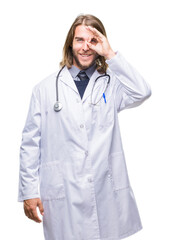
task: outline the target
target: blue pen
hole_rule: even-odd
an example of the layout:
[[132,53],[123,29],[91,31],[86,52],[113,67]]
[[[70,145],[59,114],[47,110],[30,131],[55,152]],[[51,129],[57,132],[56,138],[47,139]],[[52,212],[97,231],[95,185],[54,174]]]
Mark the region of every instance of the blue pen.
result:
[[103,93],[103,97],[106,104],[106,98],[105,93]]

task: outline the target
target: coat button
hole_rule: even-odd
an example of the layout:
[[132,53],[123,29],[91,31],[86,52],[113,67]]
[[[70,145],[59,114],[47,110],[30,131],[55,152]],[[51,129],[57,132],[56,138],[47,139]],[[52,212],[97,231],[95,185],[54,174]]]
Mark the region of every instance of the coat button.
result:
[[93,181],[92,177],[88,177],[88,182],[93,182]]

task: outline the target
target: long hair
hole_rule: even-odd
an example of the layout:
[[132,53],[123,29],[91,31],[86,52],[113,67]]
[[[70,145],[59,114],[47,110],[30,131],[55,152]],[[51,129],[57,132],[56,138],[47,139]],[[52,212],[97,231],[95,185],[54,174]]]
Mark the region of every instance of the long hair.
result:
[[[73,23],[67,35],[65,43],[63,49],[63,57],[61,63],[60,61],[60,65],[62,68],[65,64],[70,69],[73,64],[73,60],[72,45],[74,37],[76,27],[80,25],[82,25],[91,26],[95,28],[99,31],[105,36],[106,36],[106,32],[104,27],[101,21],[96,17],[92,15],[84,15],[82,14],[77,17]],[[104,57],[99,55],[97,59],[95,60],[96,64],[96,68],[99,73],[105,73],[108,65],[107,64]]]

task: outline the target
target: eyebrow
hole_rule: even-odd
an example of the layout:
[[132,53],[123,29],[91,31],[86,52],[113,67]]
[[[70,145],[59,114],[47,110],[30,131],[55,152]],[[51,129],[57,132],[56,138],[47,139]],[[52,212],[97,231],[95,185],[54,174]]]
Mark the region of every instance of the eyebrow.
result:
[[[75,40],[84,40],[84,38],[82,37],[75,37]],[[96,41],[98,40],[94,37],[90,39],[92,40],[91,41],[93,40]]]
[[79,37],[75,37],[76,40],[83,40],[85,38]]

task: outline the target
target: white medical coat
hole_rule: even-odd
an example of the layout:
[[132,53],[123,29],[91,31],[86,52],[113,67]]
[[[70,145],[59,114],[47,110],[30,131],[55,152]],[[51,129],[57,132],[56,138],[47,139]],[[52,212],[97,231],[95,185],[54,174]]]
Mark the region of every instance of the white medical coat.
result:
[[[141,222],[135,200],[129,180],[125,160],[120,134],[118,119],[118,113],[123,109],[136,106],[140,104],[151,95],[150,88],[137,71],[117,52],[116,56],[112,59],[107,61],[109,68],[107,72],[111,77],[110,83],[105,94],[107,103],[102,97],[100,102],[96,105],[91,105],[91,93],[95,79],[100,75],[96,70],[93,74],[85,91],[83,98],[81,99],[75,84],[66,66],[61,73],[59,79],[59,98],[64,108],[59,112],[55,112],[53,108],[56,98],[56,92],[55,83],[57,74],[55,73],[38,84],[33,91],[28,115],[24,129],[20,155],[20,172],[19,201],[26,199],[36,198],[40,197],[44,206],[44,214],[43,221],[45,240],[112,240],[124,238],[136,232],[142,228]],[[96,103],[102,95],[107,83],[107,78],[103,77],[97,81],[93,91],[92,98],[92,103]]]

